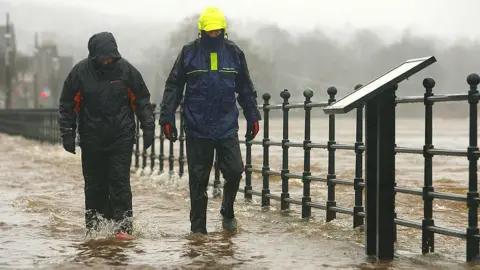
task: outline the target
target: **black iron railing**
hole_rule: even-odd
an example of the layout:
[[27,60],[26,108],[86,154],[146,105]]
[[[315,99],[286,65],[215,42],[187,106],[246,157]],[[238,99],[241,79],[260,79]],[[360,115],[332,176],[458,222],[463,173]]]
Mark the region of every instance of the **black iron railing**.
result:
[[[356,140],[354,144],[340,144],[335,142],[335,115],[329,115],[329,137],[326,143],[315,143],[311,141],[311,109],[324,107],[335,102],[336,88],[331,86],[327,91],[330,98],[324,102],[312,102],[313,90],[304,90],[305,102],[298,104],[289,103],[290,94],[286,89],[280,93],[284,103],[270,106],[269,101],[271,97],[268,93],[263,95],[264,104],[260,107],[263,111],[263,140],[243,141],[246,145],[246,158],[245,187],[241,189],[246,199],[252,199],[252,196],[261,196],[261,207],[268,207],[271,199],[279,201],[282,210],[290,209],[290,204],[302,205],[302,218],[310,218],[312,208],[326,210],[326,221],[335,220],[337,213],[353,215],[353,228],[363,225],[366,216],[363,203],[363,190],[365,186],[363,174],[363,154],[365,150],[363,139],[363,106],[358,108],[356,114]],[[477,143],[477,120],[478,86],[480,79],[475,73],[467,77],[470,90],[467,94],[451,94],[433,95],[434,79],[428,78],[423,81],[425,92],[424,96],[396,98],[395,104],[414,103],[423,103],[425,107],[425,143],[422,148],[395,147],[395,153],[419,154],[424,156],[424,187],[418,188],[394,187],[395,192],[413,195],[422,196],[424,203],[424,219],[417,221],[395,217],[394,224],[422,230],[422,253],[434,252],[434,233],[467,239],[467,260],[471,262],[479,253],[478,208],[477,165],[479,154]],[[433,119],[432,108],[435,102],[468,101],[470,108],[470,145],[464,150],[435,148],[432,143],[433,129]],[[434,191],[432,158],[436,155],[467,157],[469,161],[469,190],[466,195],[438,192]],[[435,226],[433,215],[433,199],[440,199],[467,202],[469,217],[466,231]],[[335,150],[350,150],[355,152],[356,158],[354,179],[340,179],[336,177],[335,162]],[[295,142],[289,139],[289,109],[303,108],[305,112],[305,123],[304,140]],[[310,153],[311,149],[325,149],[328,153],[328,171],[326,175],[315,175],[310,168]],[[269,115],[271,110],[283,110],[283,137],[281,141],[274,141],[269,138]],[[338,206],[336,200],[336,185],[354,186],[355,194],[353,209]],[[289,168],[289,148],[304,148],[304,172],[291,172]],[[310,193],[310,182],[323,182],[327,184],[327,197],[325,202],[313,202]],[[174,157],[174,145],[169,141],[169,171],[173,171],[175,161],[179,161],[179,174],[182,175],[185,157],[183,149],[184,139],[181,135],[179,158]],[[273,146],[282,147],[281,171],[270,170],[269,149]],[[299,198],[291,198],[289,192],[289,179],[301,179],[303,183],[303,196]],[[252,145],[261,145],[263,149],[263,165],[259,167],[252,164]],[[272,175],[281,177],[281,194],[270,193],[270,179]],[[262,190],[254,190],[252,186],[252,173],[260,174],[263,180]],[[375,254],[375,241],[367,239],[374,234],[366,234],[366,253]],[[218,168],[215,168],[215,177],[214,186],[218,187],[220,183]],[[161,173],[163,168],[163,161],[167,159],[161,151],[159,156]],[[166,138],[161,134],[160,141],[162,146]],[[375,191],[371,191],[369,196],[376,197]],[[359,89],[362,85],[357,85],[354,89]],[[391,238],[396,241],[396,234]],[[182,135],[184,128],[180,128]],[[140,167],[137,161],[136,168]]]
[[0,109],[0,132],[6,134],[22,136],[26,138],[44,142],[59,143],[61,142],[60,132],[58,122],[58,110],[52,109]]

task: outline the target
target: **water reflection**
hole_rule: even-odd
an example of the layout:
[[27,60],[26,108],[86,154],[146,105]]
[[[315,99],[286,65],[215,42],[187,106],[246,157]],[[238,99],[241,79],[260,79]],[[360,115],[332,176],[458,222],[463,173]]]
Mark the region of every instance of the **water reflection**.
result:
[[235,251],[237,248],[232,239],[237,235],[235,233],[224,231],[222,232],[214,232],[210,233],[206,236],[196,234],[192,234],[187,237],[187,241],[184,245],[184,249],[182,257],[187,258],[192,262],[187,265],[194,267],[206,267],[210,268],[225,267],[231,267],[243,264],[243,262],[235,258]]
[[114,266],[125,266],[129,264],[128,250],[135,248],[135,242],[131,240],[123,240],[112,238],[106,239],[91,239],[76,245],[77,253],[74,259],[74,262],[81,263],[87,265],[94,262],[98,265],[98,259],[100,259],[106,264]]

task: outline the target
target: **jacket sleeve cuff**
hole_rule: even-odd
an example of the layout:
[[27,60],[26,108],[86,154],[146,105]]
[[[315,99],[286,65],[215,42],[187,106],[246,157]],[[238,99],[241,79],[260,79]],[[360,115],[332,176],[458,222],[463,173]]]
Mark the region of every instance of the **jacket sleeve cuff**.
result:
[[[261,115],[257,112],[245,113],[244,115],[246,119],[247,123],[253,123],[262,120],[262,119]],[[256,110],[255,108],[254,111]]]
[[159,125],[163,126],[167,124],[174,125],[175,125],[175,114],[172,114],[171,117],[168,117],[164,115],[161,115],[159,121]]

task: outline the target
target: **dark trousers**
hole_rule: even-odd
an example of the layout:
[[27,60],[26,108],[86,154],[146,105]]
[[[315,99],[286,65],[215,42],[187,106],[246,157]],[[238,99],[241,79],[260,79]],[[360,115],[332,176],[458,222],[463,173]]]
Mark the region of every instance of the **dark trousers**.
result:
[[189,176],[189,184],[191,204],[190,218],[191,224],[191,231],[194,233],[207,233],[206,226],[206,216],[208,200],[207,189],[214,158],[214,151],[217,150],[219,168],[222,173],[225,180],[223,200],[220,212],[224,218],[234,218],[234,204],[244,168],[238,137],[219,140],[211,140],[198,138],[187,134],[186,141],[186,146]]
[[117,221],[119,225],[116,232],[121,232],[132,233],[132,193],[130,183],[130,169],[132,158],[133,145],[106,151],[98,151],[86,149],[82,149],[82,167],[85,184],[84,192],[85,194],[85,219],[87,230],[96,229],[98,222],[98,217],[102,216],[107,219]]

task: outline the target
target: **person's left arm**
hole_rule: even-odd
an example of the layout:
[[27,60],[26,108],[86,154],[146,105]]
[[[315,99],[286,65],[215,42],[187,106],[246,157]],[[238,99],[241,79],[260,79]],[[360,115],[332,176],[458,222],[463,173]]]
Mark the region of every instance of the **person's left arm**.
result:
[[238,74],[236,78],[236,88],[235,90],[238,95],[237,100],[239,104],[243,109],[243,113],[246,119],[248,124],[252,124],[261,120],[261,115],[258,109],[257,104],[257,92],[256,92],[252,81],[250,75],[246,59],[244,52],[237,47],[237,51],[239,55],[240,63],[240,69]]
[[150,93],[147,87],[141,74],[133,65],[129,64],[130,70],[128,81],[129,88],[128,91],[130,103],[132,109],[137,116],[141,124],[142,129],[154,129],[155,125],[153,114],[153,109],[150,100]]

